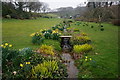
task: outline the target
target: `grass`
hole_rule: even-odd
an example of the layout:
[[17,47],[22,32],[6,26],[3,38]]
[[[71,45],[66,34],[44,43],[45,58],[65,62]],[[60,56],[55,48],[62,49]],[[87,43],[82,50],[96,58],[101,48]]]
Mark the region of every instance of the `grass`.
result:
[[[11,19],[13,20],[9,19],[11,20],[7,19],[3,19],[2,22],[2,37],[3,41],[9,42],[9,43],[13,44],[14,48],[19,49],[19,48],[30,47],[34,49],[39,47],[39,45],[34,45],[31,43],[31,39],[30,34],[38,31],[41,29],[48,29],[52,27],[62,21],[62,19],[52,18],[53,19],[40,18],[39,19],[31,20],[21,20]],[[51,42],[49,43],[54,43],[54,41],[48,41],[48,43]]]
[[[92,41],[92,45],[94,46],[94,51],[88,54],[89,57],[93,57],[91,58],[96,61],[99,67],[100,66],[101,68],[94,68],[92,67],[88,68],[87,67],[88,71],[92,72],[92,75],[97,78],[114,78],[118,76],[118,26],[115,26],[111,24],[104,23],[102,24],[104,27],[104,31],[99,30],[102,28],[98,27],[98,24],[94,23],[86,23],[90,25],[88,26],[83,26],[84,22],[80,22],[83,23],[79,26],[75,26],[73,23],[72,27],[79,29],[80,29],[81,32],[83,32],[87,33],[89,37],[90,37]],[[93,55],[96,53],[98,53],[98,55]],[[94,26],[94,28],[91,28],[91,26]]]
[[[74,28],[80,29],[80,32],[82,32],[82,31],[88,34],[92,41],[92,45],[94,46],[94,51],[93,51],[87,55],[97,62],[98,67],[99,66],[101,66],[96,68],[90,67],[87,68],[87,72],[91,72],[93,77],[97,78],[101,78],[105,77],[109,78],[113,78],[117,77],[118,73],[118,26],[115,26],[111,24],[103,23],[104,29],[105,29],[104,31],[100,31],[100,28],[97,23],[89,23],[89,26],[83,26],[83,25],[84,22],[80,22],[82,23],[82,25],[78,26],[73,24],[70,26]],[[55,25],[61,22],[62,20],[63,19],[51,18],[53,19],[40,18],[39,19],[33,20],[18,20],[14,19],[10,20],[6,19],[3,19],[2,26],[2,37],[3,41],[6,41],[12,44],[13,44],[14,48],[18,49],[26,47],[30,47],[34,49],[39,48],[40,45],[34,45],[31,43],[31,39],[30,35],[31,33],[39,31],[41,29],[46,29],[50,28]],[[53,45],[56,50],[60,50],[60,44],[58,41],[50,40],[45,40],[43,44]],[[92,24],[94,27],[95,28],[91,28]],[[95,53],[98,53],[96,56]],[[78,70],[82,71],[80,69]],[[80,68],[80,66],[78,67]]]

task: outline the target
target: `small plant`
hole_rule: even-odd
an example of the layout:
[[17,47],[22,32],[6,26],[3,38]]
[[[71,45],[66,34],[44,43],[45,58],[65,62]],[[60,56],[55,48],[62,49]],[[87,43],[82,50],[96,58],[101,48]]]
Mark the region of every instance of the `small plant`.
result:
[[54,50],[52,46],[45,45],[41,45],[40,50],[39,48],[40,53],[51,55],[54,55]]
[[43,43],[44,39],[42,33],[38,32],[37,33],[33,33],[30,35],[32,38],[32,43],[35,44],[39,44]]
[[81,30],[77,29],[74,29],[74,32],[79,32]]
[[[87,43],[90,43],[91,41],[89,37],[85,36],[75,36],[77,37],[73,37],[71,40],[72,45],[79,45]],[[83,35],[85,35],[84,33]]]
[[87,34],[83,32],[80,34],[83,36],[87,36]]
[[79,53],[84,52],[82,53],[87,52],[88,52],[92,50],[93,49],[91,45],[87,44],[83,44],[85,45],[74,45],[73,50],[75,53]]
[[91,28],[94,28],[94,26],[91,26]]
[[47,32],[46,33],[45,31],[44,36],[46,39],[51,39],[51,33]]
[[53,61],[55,60],[51,61],[44,61],[43,63],[39,64],[36,66],[32,68],[32,77],[35,78],[41,78],[39,79],[46,78],[54,78],[53,73],[57,75],[55,72],[57,72],[58,68],[58,64],[57,61]]
[[99,29],[102,31],[104,31],[104,28]]
[[59,36],[62,34],[58,32],[58,28],[56,31],[55,29],[52,33],[52,35],[51,35],[53,40],[59,40]]

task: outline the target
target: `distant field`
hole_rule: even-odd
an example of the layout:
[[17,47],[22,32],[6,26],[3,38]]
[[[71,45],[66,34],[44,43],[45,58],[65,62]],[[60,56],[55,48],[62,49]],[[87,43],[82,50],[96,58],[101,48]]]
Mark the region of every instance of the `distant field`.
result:
[[38,45],[34,45],[31,43],[31,39],[30,34],[38,31],[41,29],[48,29],[61,22],[63,20],[61,19],[54,18],[50,19],[44,18],[38,18],[40,19],[30,20],[18,20],[14,19],[10,20],[6,19],[3,19],[2,26],[2,37],[3,41],[6,41],[12,44],[13,44],[14,48],[18,49],[21,48],[28,47],[37,48],[40,46]]

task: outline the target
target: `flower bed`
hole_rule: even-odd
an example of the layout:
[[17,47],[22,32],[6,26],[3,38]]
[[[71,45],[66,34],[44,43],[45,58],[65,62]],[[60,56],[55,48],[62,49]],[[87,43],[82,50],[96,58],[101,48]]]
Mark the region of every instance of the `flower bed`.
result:
[[25,48],[17,50],[13,49],[12,50],[12,45],[7,43],[1,45],[2,51],[2,58],[3,62],[2,67],[3,67],[2,78],[5,79],[27,79],[25,78],[30,79],[36,78],[35,79],[52,78],[65,78],[67,77],[66,68],[60,61],[60,60],[57,56],[53,57],[49,56],[44,56],[40,54],[35,52],[30,48]]

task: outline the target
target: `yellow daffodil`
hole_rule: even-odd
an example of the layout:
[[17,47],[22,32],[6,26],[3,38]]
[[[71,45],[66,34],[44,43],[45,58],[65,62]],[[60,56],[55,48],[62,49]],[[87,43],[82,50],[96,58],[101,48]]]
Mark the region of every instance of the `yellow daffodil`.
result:
[[91,57],[90,60],[92,60]]
[[20,64],[20,67],[23,67],[23,64]]
[[85,58],[88,58],[86,55]]
[[30,62],[26,62],[26,64],[30,64]]
[[29,36],[34,36],[36,34],[34,33],[33,33]]
[[52,31],[52,33],[57,33],[54,31]]
[[9,45],[9,47],[12,47],[12,45]]
[[87,61],[87,59],[84,60]]
[[9,43],[5,43],[6,47],[8,44]]
[[19,49],[20,52],[22,49]]
[[1,45],[2,48],[4,45]]

